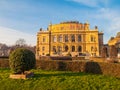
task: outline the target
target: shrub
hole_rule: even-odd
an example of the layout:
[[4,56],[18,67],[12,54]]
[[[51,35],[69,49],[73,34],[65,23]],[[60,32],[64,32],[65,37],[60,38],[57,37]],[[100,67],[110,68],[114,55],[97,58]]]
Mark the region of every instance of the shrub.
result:
[[27,49],[23,48],[19,48],[15,49],[10,55],[9,60],[10,67],[13,72],[13,73],[17,74],[24,73],[24,71],[29,70],[35,67],[35,62],[36,62],[34,53],[31,51]]
[[120,64],[114,63],[110,63],[98,62],[94,62],[78,61],[58,61],[60,60],[56,61],[58,60],[49,61],[41,60],[42,61],[37,61],[37,68],[45,70],[60,70],[65,71],[80,72],[84,72],[89,73],[100,74],[112,76],[119,77],[120,79]]

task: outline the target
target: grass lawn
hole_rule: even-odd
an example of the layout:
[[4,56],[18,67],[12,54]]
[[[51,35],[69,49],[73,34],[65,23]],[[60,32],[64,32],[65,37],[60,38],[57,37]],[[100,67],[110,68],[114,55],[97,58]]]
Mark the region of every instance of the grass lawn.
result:
[[74,73],[66,71],[50,71],[36,70],[31,70],[34,71],[35,75],[34,77],[29,79],[23,80],[14,80],[9,78],[9,74],[11,73],[10,69],[0,69],[0,90],[120,90],[120,78],[108,77],[110,76],[97,75],[81,73]]

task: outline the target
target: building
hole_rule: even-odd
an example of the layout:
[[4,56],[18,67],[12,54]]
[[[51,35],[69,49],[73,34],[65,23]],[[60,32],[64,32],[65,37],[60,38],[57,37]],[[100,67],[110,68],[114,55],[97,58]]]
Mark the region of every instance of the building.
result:
[[98,31],[97,25],[92,31],[90,28],[90,26],[88,22],[84,23],[85,24],[80,23],[77,21],[69,21],[67,22],[62,22],[59,24],[50,24],[47,29],[48,30],[42,30],[42,27],[40,30],[37,34],[37,38],[36,55],[37,57],[42,56],[48,55],[55,56],[64,56],[68,54],[69,53],[73,56],[78,56],[85,55],[87,53],[92,56],[100,56],[101,52],[101,49],[103,45],[103,33]]
[[120,58],[120,32],[118,32],[116,36],[117,37],[111,37],[109,41],[108,42],[109,50],[108,48],[109,54],[108,52],[109,56],[110,57],[114,57],[112,58],[116,57]]

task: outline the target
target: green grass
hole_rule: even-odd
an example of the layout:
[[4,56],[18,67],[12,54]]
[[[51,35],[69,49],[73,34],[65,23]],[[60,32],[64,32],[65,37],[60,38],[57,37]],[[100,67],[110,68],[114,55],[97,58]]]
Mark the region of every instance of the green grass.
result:
[[11,72],[9,69],[0,69],[0,90],[120,90],[120,78],[110,77],[109,76],[97,75],[81,73],[74,73],[66,71],[51,71],[35,70],[31,70],[34,71],[35,75],[33,78],[32,78],[24,80],[20,79],[18,80],[10,79],[9,76]]

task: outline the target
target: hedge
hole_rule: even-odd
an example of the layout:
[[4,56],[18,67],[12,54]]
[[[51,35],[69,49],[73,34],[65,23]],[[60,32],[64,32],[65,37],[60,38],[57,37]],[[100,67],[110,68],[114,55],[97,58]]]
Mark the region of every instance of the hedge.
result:
[[9,68],[9,60],[1,59],[0,60],[0,68]]
[[83,72],[96,74],[100,74],[112,76],[119,77],[120,79],[120,64],[118,63],[111,63],[99,62],[95,62],[79,61],[61,61],[55,60],[57,61],[48,60],[50,61],[46,61],[40,60],[42,61],[37,61],[36,66],[37,68],[45,70],[59,70],[68,71],[79,72]]
[[[79,61],[70,61],[54,60],[46,60],[48,61],[43,60],[39,60],[39,62],[37,59],[36,63],[36,67],[37,69],[50,70],[57,70],[68,71],[79,72],[83,72],[96,74],[100,74],[112,76],[119,77],[120,79],[120,64],[118,63],[111,63],[99,62],[95,62]],[[0,67],[9,67],[9,65],[8,60],[0,60]]]
[[72,57],[70,56],[41,56],[36,60],[72,60]]
[[85,60],[85,57],[84,56],[78,57],[65,56],[40,56],[39,59],[36,60]]

